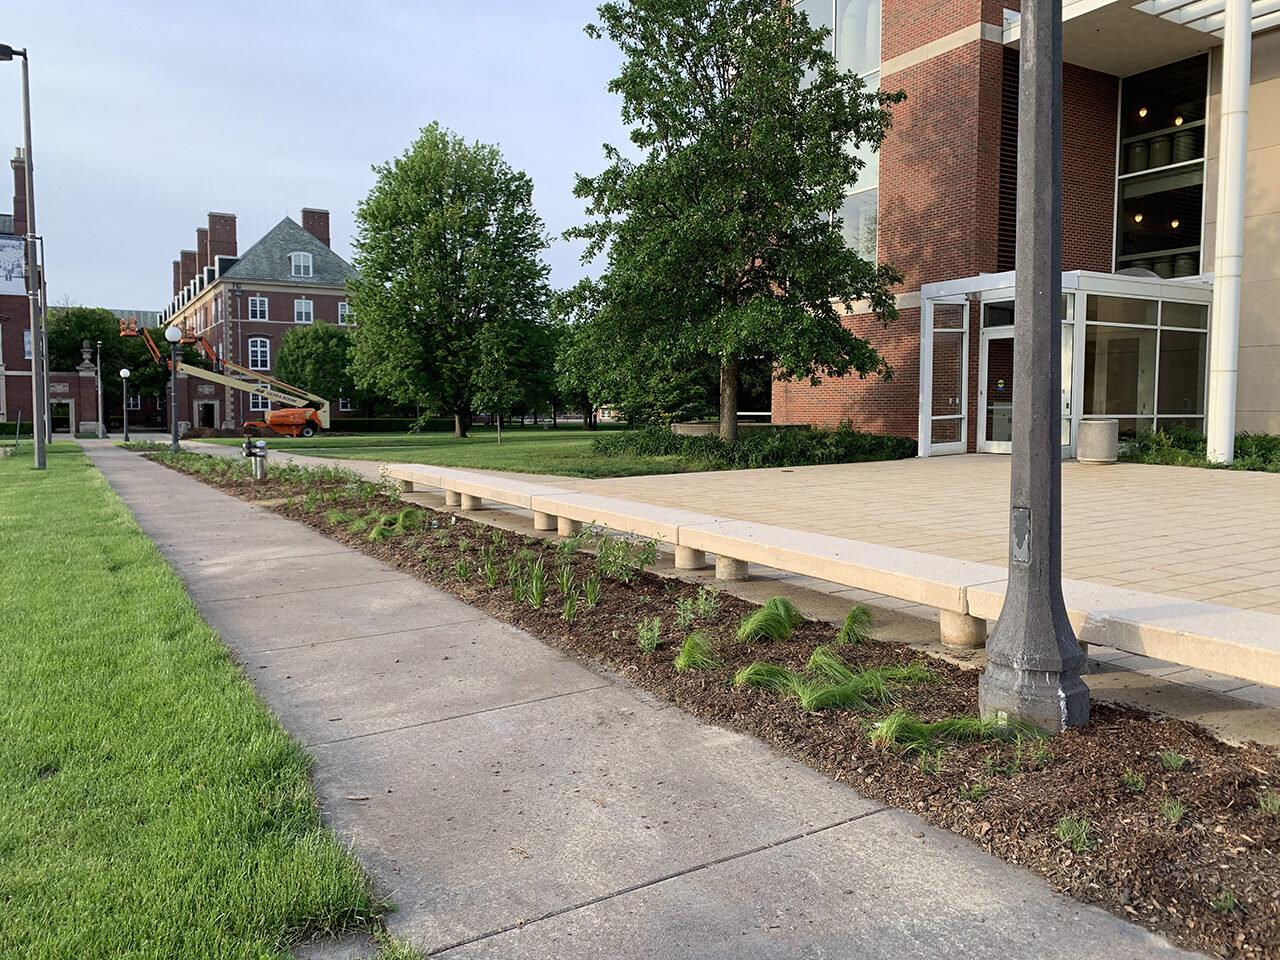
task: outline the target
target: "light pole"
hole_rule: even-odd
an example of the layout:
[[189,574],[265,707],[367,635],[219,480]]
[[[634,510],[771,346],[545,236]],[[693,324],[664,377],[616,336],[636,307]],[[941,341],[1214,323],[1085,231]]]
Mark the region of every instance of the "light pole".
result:
[[98,340],[95,367],[95,382],[97,402],[97,434],[99,439],[103,439],[106,433],[103,422],[103,383],[101,375],[101,355],[102,341]]
[[26,213],[27,281],[30,314],[33,414],[34,467],[38,470],[46,469],[47,409],[45,405],[46,392],[44,388],[43,331],[40,321],[39,284],[38,278],[31,136],[28,60],[27,50],[14,48],[6,44],[0,44],[0,61],[10,61],[16,56],[22,57],[22,82],[24,133],[24,154]]
[[129,442],[128,417],[128,400],[127,385],[130,372],[129,368],[122,368],[119,373],[122,380],[123,396],[122,402],[123,406],[122,412],[123,418],[123,439],[125,443]]
[[1021,9],[1021,67],[1019,95],[1014,372],[1015,389],[1013,417],[1008,582],[1001,615],[987,645],[988,665],[979,682],[979,710],[984,717],[1024,720],[1052,733],[1087,724],[1089,717],[1089,690],[1079,676],[1085,659],[1066,614],[1061,577],[1061,413],[1062,121],[1062,0],[1024,0]]
[[171,453],[176,454],[180,452],[178,422],[178,381],[179,345],[182,338],[182,332],[177,326],[168,326],[165,331],[165,339],[170,343],[171,390],[170,412],[171,430]]

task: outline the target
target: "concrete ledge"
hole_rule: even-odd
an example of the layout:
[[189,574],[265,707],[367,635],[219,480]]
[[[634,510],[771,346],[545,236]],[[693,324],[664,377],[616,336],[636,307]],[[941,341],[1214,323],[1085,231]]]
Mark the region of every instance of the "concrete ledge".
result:
[[[1226,675],[1261,684],[1280,687],[1280,616],[1075,580],[1063,580],[1063,592],[1068,615],[1080,641]],[[989,620],[997,619],[1004,600],[1005,583],[1001,581],[968,588],[970,612]]]
[[1001,568],[878,545],[743,521],[721,520],[680,527],[678,545],[721,555],[962,614],[969,613],[964,592],[969,584],[987,583],[1005,574]]
[[413,484],[413,488],[432,487],[452,493],[528,509],[534,496],[568,492],[561,488],[503,477],[492,477],[482,474],[448,468],[405,464],[386,464],[386,472],[389,477],[400,482]]
[[718,522],[717,517],[676,508],[664,507],[595,494],[560,491],[554,494],[533,497],[531,509],[586,524],[597,524],[614,530],[677,545],[680,532],[686,524]]

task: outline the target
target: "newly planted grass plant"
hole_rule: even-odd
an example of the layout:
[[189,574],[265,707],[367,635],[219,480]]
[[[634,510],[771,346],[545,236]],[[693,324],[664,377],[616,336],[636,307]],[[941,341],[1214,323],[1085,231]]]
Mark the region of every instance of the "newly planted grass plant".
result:
[[1096,846],[1095,829],[1092,823],[1085,816],[1079,815],[1064,814],[1058,821],[1055,830],[1057,837],[1074,852],[1080,853],[1090,851]]
[[980,803],[985,799],[989,789],[987,784],[980,779],[971,784],[967,784],[960,788],[958,792],[959,798],[973,803]]
[[482,566],[482,576],[487,586],[491,589],[496,588],[499,582],[500,576],[500,572],[497,562],[491,557],[487,557]]
[[576,619],[578,610],[579,596],[577,592],[565,593],[561,619],[567,622],[571,622]]
[[601,578],[597,575],[593,575],[585,580],[583,586],[583,598],[588,608],[595,608],[599,602],[601,591]]
[[873,729],[869,736],[871,740],[887,748],[910,754],[935,750],[939,742],[976,742],[995,738],[1024,737],[1042,737],[1043,733],[1032,725],[1012,720],[999,720],[995,718],[957,717],[947,718],[931,723],[924,723],[909,711],[900,709],[892,713]]
[[783,597],[773,597],[760,608],[742,621],[737,632],[737,640],[748,642],[761,639],[774,640],[785,640],[790,638],[795,627],[805,621],[792,603]]
[[474,572],[473,568],[469,561],[459,556],[453,567],[453,573],[456,579],[462,583],[466,583],[470,581]]
[[1135,770],[1131,767],[1126,767],[1125,771],[1120,777],[1120,783],[1127,790],[1133,793],[1140,793],[1145,789],[1146,783],[1145,778],[1140,772]]
[[576,585],[574,579],[572,566],[565,565],[559,568],[557,576],[557,585],[562,595],[566,595],[576,592]]
[[1239,905],[1238,898],[1234,891],[1227,889],[1223,889],[1209,904],[1211,910],[1218,913],[1230,913],[1239,909]]
[[542,559],[538,558],[530,567],[528,573],[528,589],[527,600],[531,607],[539,610],[543,605],[547,595],[547,580],[545,568]]
[[1188,762],[1188,758],[1172,750],[1164,750],[1159,753],[1158,758],[1163,768],[1168,771],[1178,771],[1183,769]]
[[782,667],[762,662],[756,662],[740,670],[734,677],[732,682],[734,686],[756,689],[789,692],[797,692],[805,681],[804,677]]
[[1280,790],[1259,790],[1258,797],[1258,803],[1259,807],[1263,812],[1273,816],[1280,816]]
[[837,643],[859,645],[871,642],[875,639],[872,632],[873,618],[871,610],[863,604],[857,604],[849,612],[836,638]]
[[687,637],[673,662],[676,671],[682,673],[693,670],[715,669],[722,665],[715,655],[710,638],[702,631],[697,631]]
[[1159,811],[1162,816],[1171,823],[1178,824],[1183,818],[1187,812],[1188,808],[1186,804],[1175,798],[1167,798],[1160,805]]

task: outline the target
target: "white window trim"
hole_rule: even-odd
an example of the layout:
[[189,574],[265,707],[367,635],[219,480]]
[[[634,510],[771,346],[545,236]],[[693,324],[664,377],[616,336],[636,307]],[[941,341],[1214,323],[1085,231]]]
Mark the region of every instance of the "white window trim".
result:
[[[300,324],[312,324],[314,321],[314,303],[309,299],[294,299],[294,322]],[[305,313],[306,319],[300,319],[300,307],[305,304]]]
[[353,315],[349,303],[345,301],[341,301],[338,305],[338,324],[344,326],[353,325],[353,321],[349,318]]
[[[248,319],[265,321],[269,319],[268,297],[251,297],[249,299],[249,312]],[[255,305],[261,305],[261,316],[255,316]]]
[[255,412],[265,412],[271,409],[271,401],[266,397],[256,393],[249,394],[249,410]]
[[355,412],[355,405],[350,399],[340,396],[339,399],[339,412]]
[[136,393],[128,395],[127,400],[127,409],[130,411],[137,411],[141,410],[141,398]]
[[[269,338],[263,337],[251,337],[248,342],[248,348],[249,368],[253,370],[270,370],[271,366],[270,361],[270,342]],[[265,356],[265,363],[255,364],[255,352],[259,352]],[[260,347],[254,347],[259,343],[263,345]]]
[[291,270],[289,275],[296,278],[311,278],[314,274],[313,259],[312,254],[302,251],[295,251],[290,253],[289,257]]

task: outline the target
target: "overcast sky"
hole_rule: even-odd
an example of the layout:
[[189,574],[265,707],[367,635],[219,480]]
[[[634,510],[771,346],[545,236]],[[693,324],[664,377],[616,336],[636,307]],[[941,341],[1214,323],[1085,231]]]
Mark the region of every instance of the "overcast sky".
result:
[[[30,49],[37,226],[47,245],[49,301],[132,309],[161,309],[172,295],[171,261],[193,243],[210,210],[235,213],[241,253],[286,215],[299,220],[302,206],[330,209],[333,248],[349,260],[354,207],[373,185],[371,167],[403,153],[420,128],[435,120],[467,139],[499,145],[509,163],[533,177],[535,205],[553,235],[583,220],[583,203],[572,195],[573,173],[595,174],[604,166],[602,142],[624,143],[618,99],[604,90],[621,60],[611,42],[586,38],[582,28],[595,17],[596,0],[417,0],[261,0],[191,4],[154,0],[108,3],[97,0],[0,0],[0,42]],[[20,64],[0,62],[0,147],[8,158],[22,141]],[[556,239],[547,255],[555,285],[568,286],[584,275],[576,248]],[[11,171],[6,168],[0,210],[10,211]]]

